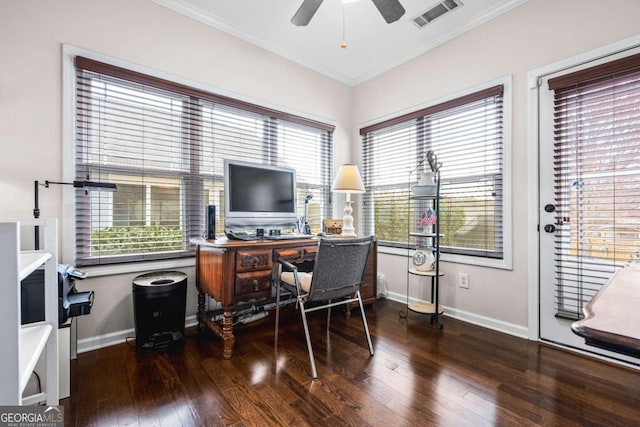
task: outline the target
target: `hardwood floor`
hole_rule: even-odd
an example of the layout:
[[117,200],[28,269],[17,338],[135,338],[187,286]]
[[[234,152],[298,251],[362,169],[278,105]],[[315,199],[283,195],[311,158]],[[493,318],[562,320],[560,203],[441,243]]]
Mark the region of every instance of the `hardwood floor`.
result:
[[640,425],[640,372],[611,365],[447,318],[443,330],[430,328],[428,318],[411,313],[408,320],[400,320],[397,313],[403,306],[395,302],[382,300],[366,310],[376,355],[369,357],[358,311],[348,320],[336,311],[332,319],[331,333],[327,338],[324,312],[311,313],[310,324],[319,377],[312,382],[302,325],[298,312],[288,307],[281,325],[279,350],[273,352],[273,316],[237,330],[235,352],[232,359],[223,361],[220,341],[205,333],[199,338],[194,328],[189,331],[181,349],[137,356],[134,348],[124,344],[81,354],[72,363],[72,396],[64,400],[66,425],[88,426],[149,425],[179,426],[364,425],[393,427],[427,425],[458,426],[509,425]]

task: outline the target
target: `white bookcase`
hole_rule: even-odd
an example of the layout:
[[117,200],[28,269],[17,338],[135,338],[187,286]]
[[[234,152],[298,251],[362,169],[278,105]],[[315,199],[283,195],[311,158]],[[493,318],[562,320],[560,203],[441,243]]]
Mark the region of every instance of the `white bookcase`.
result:
[[[48,405],[59,405],[58,378],[58,332],[57,239],[57,225],[55,219],[30,219],[18,221],[0,221],[0,285],[1,289],[0,308],[0,376],[2,383],[0,390],[0,405],[27,405],[44,402]],[[38,268],[44,268],[45,321],[21,326],[21,281]],[[41,233],[44,237],[44,250],[20,251],[21,239],[21,227],[27,226],[30,231],[36,225],[41,227]],[[46,375],[40,375],[42,390],[31,396],[23,397],[23,392],[36,365],[42,356]]]

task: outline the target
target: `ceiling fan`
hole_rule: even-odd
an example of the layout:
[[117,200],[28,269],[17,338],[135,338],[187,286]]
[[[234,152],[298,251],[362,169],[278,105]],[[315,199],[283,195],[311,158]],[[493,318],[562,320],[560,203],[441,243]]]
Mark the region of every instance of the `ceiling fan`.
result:
[[[405,14],[405,10],[399,0],[371,0],[375,5],[387,23],[392,23],[396,21]],[[324,0],[303,0],[301,5],[291,20],[292,23],[297,26],[306,26],[311,20]]]

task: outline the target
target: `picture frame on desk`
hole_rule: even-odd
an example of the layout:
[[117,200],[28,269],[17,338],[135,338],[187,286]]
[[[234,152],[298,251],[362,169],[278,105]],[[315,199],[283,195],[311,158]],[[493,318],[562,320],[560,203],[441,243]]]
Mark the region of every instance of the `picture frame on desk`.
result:
[[323,222],[323,232],[327,234],[333,234],[338,235],[342,233],[343,223],[343,219],[324,219]]

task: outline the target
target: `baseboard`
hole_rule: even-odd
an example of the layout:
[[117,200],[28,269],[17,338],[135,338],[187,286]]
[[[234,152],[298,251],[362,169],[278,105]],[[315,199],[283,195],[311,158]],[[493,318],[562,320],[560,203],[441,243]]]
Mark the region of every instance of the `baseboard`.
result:
[[[128,337],[135,337],[135,330],[133,328],[114,332],[106,334],[87,338],[79,339],[77,343],[77,352],[80,353],[86,352],[114,345],[124,343]],[[196,315],[191,315],[186,317],[185,322],[185,327],[190,327],[196,325],[197,323]]]
[[[460,310],[445,306],[445,316],[453,318],[518,337],[528,339],[528,328],[495,319]],[[88,338],[79,339],[77,345],[77,352],[81,353],[98,349],[118,344],[125,342],[127,338],[136,336],[133,328],[132,328],[126,330],[118,331]],[[402,303],[406,303],[406,295],[392,292],[388,292],[387,299]],[[186,327],[196,326],[197,322],[196,315],[191,315],[186,317],[185,322]],[[418,299],[411,298],[409,302],[418,302]]]
[[[444,315],[453,318],[469,323],[521,338],[528,339],[528,328],[488,317],[445,306],[444,307]],[[388,292],[388,299],[405,304],[406,302],[406,295],[392,292]],[[410,303],[421,302],[421,300],[414,298],[410,298]]]

